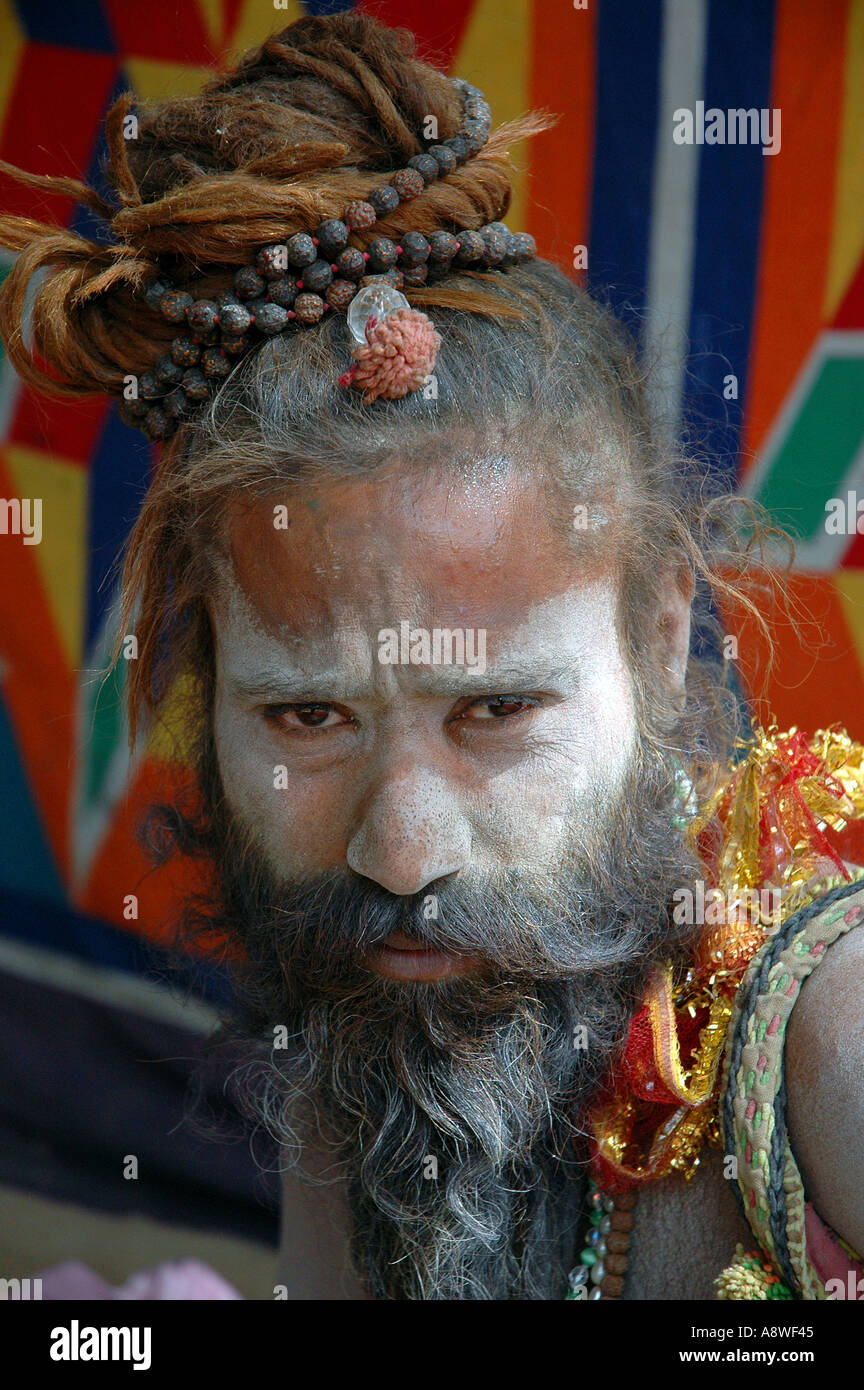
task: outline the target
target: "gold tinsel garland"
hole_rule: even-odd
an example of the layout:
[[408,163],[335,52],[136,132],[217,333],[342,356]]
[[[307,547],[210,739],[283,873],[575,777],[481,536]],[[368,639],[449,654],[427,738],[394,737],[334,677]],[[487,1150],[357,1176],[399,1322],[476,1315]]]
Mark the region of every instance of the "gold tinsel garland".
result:
[[[692,968],[676,983],[671,966],[655,974],[631,1031],[622,1064],[607,1095],[596,1106],[590,1119],[594,1145],[594,1177],[607,1191],[620,1192],[677,1171],[691,1179],[705,1144],[721,1145],[718,1118],[720,1063],[737,990],[753,954],[791,915],[825,892],[829,880],[852,878],[824,831],[842,831],[849,821],[864,816],[864,748],[837,725],[808,738],[794,728],[782,733],[775,726],[755,730],[744,758],[735,765],[714,798],[688,825],[687,836],[701,854],[714,889],[706,894],[706,928]],[[691,1039],[689,1066],[682,1062],[682,1037]],[[764,911],[763,889],[773,890],[771,912]],[[693,1047],[693,1024],[701,1015],[706,1018]]]

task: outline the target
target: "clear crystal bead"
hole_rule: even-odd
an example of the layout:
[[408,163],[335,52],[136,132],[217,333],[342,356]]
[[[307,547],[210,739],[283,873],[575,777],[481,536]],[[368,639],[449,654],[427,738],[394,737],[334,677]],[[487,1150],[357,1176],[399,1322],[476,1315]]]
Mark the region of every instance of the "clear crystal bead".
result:
[[389,282],[382,279],[379,283],[366,286],[356,294],[351,302],[347,315],[349,329],[354,339],[360,343],[366,343],[365,330],[370,313],[378,320],[400,309],[410,308],[409,300]]
[[589,1301],[597,1301],[602,1299],[602,1290],[598,1287],[594,1287],[588,1295]]
[[568,1278],[569,1287],[572,1289],[586,1285],[589,1281],[590,1271],[585,1265],[579,1265],[570,1271]]

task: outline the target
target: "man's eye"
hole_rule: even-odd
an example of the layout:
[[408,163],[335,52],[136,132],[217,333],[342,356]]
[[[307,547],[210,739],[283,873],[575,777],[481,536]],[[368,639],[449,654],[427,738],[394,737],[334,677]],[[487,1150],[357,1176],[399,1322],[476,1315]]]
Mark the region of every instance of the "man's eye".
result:
[[281,705],[270,707],[269,714],[285,727],[293,728],[320,729],[339,726],[348,722],[332,705],[313,703],[292,705]]
[[473,720],[499,719],[522,713],[527,709],[535,708],[538,702],[526,696],[518,696],[501,695],[480,700],[468,706],[463,712],[461,717]]

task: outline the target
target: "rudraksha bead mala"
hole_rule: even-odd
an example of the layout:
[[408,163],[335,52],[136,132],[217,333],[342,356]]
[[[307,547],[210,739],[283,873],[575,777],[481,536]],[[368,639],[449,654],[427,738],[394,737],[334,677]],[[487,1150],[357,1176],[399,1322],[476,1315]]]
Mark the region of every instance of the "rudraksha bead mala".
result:
[[[428,236],[408,231],[398,242],[384,235],[375,237],[364,251],[349,244],[353,231],[367,232],[404,202],[420,196],[428,185],[451,174],[486,145],[491,127],[491,111],[481,91],[459,78],[452,79],[463,100],[463,115],[458,135],[432,144],[391,176],[388,183],[347,204],[341,219],[326,218],[312,235],[301,231],[259,249],[253,263],[235,271],[233,291],[199,299],[160,277],[147,288],[144,297],[148,306],[178,328],[178,335],[152,369],[139,378],[137,399],[122,401],[121,417],[153,440],[166,440],[193,409],[211,399],[238,359],[263,340],[295,326],[313,326],[330,310],[346,312],[361,291],[388,284],[392,292],[436,282],[455,267],[483,271],[529,261],[537,254],[534,239],[527,234],[513,234],[500,220],[478,229],[435,230]],[[384,295],[371,295],[372,315],[410,306],[400,293],[387,308]],[[349,371],[339,382],[349,384],[352,375]],[[363,325],[375,321],[364,313]]]

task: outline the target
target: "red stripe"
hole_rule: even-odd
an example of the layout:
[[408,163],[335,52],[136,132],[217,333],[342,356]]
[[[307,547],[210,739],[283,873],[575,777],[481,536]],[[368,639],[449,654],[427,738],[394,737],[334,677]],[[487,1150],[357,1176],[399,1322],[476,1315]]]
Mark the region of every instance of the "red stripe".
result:
[[837,329],[864,330],[864,258],[862,258],[857,270],[840,304],[832,326]]
[[864,681],[856,643],[847,626],[842,603],[830,576],[793,574],[788,583],[793,619],[780,606],[760,597],[759,608],[770,627],[775,643],[775,666],[767,677],[768,647],[753,619],[723,603],[727,633],[737,636],[739,656],[737,668],[758,718],[765,725],[773,715],[782,729],[795,725],[808,731],[826,727],[837,721],[844,725],[854,739],[864,739]]
[[[355,8],[360,11],[369,13],[385,25],[409,29],[417,38],[419,55],[437,67],[449,71],[462,41],[474,7],[474,0],[435,0],[434,4],[426,0],[363,0]],[[469,81],[473,80],[470,73],[456,73]]]
[[837,152],[843,99],[847,0],[840,0],[819,10],[818,24],[808,0],[777,0],[772,106],[781,109],[781,150],[767,160],[756,318],[744,435],[745,453],[757,452],[821,327],[823,302],[831,248]]
[[586,10],[569,12],[564,23],[559,7],[546,3],[533,4],[533,47],[530,98],[532,108],[544,108],[563,115],[556,128],[534,137],[530,143],[530,169],[528,229],[537,241],[539,255],[555,261],[572,274],[574,245],[587,245],[589,221],[594,132],[595,19],[593,6]]
[[78,462],[88,469],[102,432],[110,405],[105,398],[87,399],[79,401],[42,396],[33,390],[25,387],[20,396],[9,433],[9,442],[27,448],[32,448],[60,456],[66,461]]
[[[26,45],[21,58],[0,143],[0,158],[34,173],[83,178],[99,136],[103,117],[118,71],[117,57],[32,43]],[[55,223],[69,219],[72,200],[49,196],[0,175],[0,205],[5,213],[40,218]]]
[[[154,5],[152,0],[101,0],[116,38],[119,51],[127,56],[195,66],[212,64],[213,57],[211,45],[201,12],[195,0],[179,0],[175,3]],[[278,27],[278,11],[269,13],[262,5],[262,32],[267,33]]]
[[[2,656],[7,666],[4,677],[4,693],[23,763],[61,875],[67,873],[70,784],[74,744],[75,687],[36,557],[37,547],[26,547],[19,536],[0,537],[0,593],[2,597]],[[14,479],[0,455],[0,495],[7,499],[19,495]]]
[[[208,872],[184,858],[157,870],[149,863],[137,841],[137,831],[145,809],[160,799],[169,799],[190,781],[188,772],[146,759],[140,767],[128,793],[113,815],[104,840],[91,866],[88,881],[75,903],[79,910],[163,945],[170,944],[176,924],[178,907],[208,887]],[[124,899],[129,895],[137,896],[137,920],[124,918]]]

